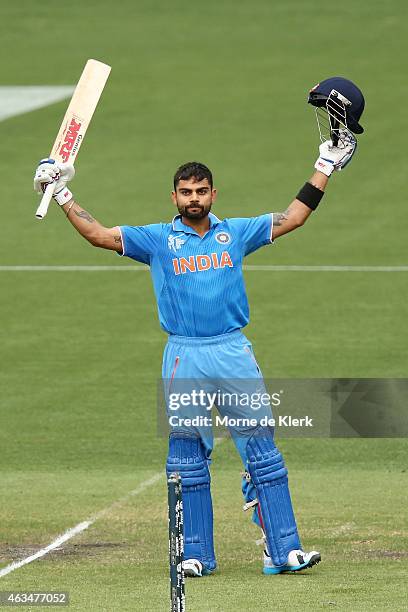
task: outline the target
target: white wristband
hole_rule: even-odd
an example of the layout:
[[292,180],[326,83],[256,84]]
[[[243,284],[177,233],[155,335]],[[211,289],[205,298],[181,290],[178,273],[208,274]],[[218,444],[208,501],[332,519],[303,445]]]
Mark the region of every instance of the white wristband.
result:
[[54,200],[61,206],[62,206],[68,202],[73,198],[73,195],[71,191],[66,187],[65,187],[53,195]]

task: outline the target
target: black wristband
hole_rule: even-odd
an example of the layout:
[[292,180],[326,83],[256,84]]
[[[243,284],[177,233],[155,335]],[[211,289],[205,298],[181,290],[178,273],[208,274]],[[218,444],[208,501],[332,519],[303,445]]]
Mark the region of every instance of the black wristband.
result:
[[307,206],[312,210],[315,210],[319,204],[324,194],[324,192],[307,181],[297,194],[296,198]]

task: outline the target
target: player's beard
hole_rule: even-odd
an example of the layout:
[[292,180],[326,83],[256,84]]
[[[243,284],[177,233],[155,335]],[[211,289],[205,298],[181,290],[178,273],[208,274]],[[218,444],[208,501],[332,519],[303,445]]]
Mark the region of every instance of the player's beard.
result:
[[[209,213],[211,209],[212,203],[208,205],[202,205],[198,204],[194,205],[189,204],[185,206],[182,206],[177,203],[177,207],[180,214],[184,217],[190,219],[195,219],[197,220],[205,218]],[[192,212],[191,209],[198,209]]]

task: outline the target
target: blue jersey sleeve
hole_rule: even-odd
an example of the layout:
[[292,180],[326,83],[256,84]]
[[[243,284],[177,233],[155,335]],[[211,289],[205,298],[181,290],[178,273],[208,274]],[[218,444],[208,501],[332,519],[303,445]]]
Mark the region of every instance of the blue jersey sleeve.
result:
[[229,224],[236,232],[243,245],[245,256],[253,252],[262,246],[273,242],[272,234],[273,224],[273,213],[269,213],[260,216],[247,218],[236,218],[228,219]]
[[142,263],[149,264],[152,257],[157,249],[162,231],[162,223],[142,226],[120,226],[119,228],[121,233],[123,249],[122,255],[133,259]]

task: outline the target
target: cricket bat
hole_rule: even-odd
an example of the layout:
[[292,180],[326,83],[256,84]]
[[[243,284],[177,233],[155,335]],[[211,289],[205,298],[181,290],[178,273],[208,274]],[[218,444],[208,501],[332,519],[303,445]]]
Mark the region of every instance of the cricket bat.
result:
[[[74,92],[51,151],[50,157],[58,162],[69,162],[74,163],[82,142],[111,70],[111,66],[90,58],[86,64]],[[51,182],[45,190],[35,215],[37,219],[42,219],[46,216],[53,193],[55,185]]]

